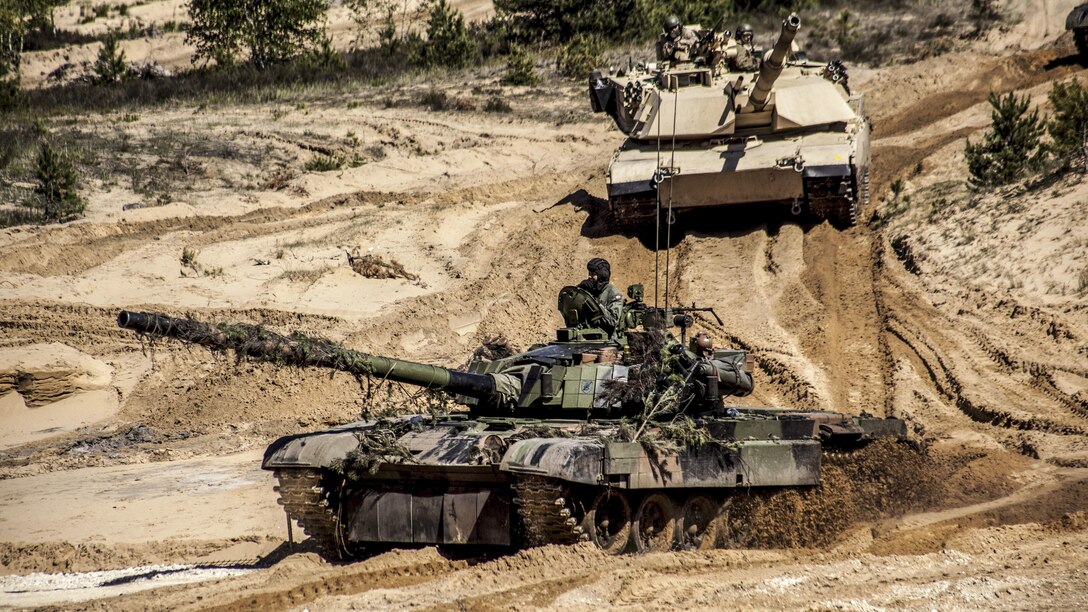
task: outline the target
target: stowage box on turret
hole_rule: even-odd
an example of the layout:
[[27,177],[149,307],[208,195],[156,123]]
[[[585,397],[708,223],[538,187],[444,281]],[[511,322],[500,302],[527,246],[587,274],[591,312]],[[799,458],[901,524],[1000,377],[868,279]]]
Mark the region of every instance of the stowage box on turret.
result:
[[[722,398],[747,395],[754,387],[746,351],[715,349],[704,334],[685,339],[697,308],[656,309],[641,303],[641,286],[633,286],[618,322],[608,316],[592,296],[576,286],[562,289],[558,303],[565,323],[553,341],[504,358],[472,361],[466,372],[365,354],[320,339],[281,335],[246,325],[213,325],[156,314],[121,311],[118,325],[154,337],[171,337],[258,360],[334,369],[447,391],[468,410],[437,416],[412,415],[352,423],[329,430],[283,437],[267,448],[262,467],[275,472],[280,500],[286,511],[332,557],[357,555],[369,545],[452,544],[527,546],[588,540],[609,552],[667,549],[674,546],[712,546],[741,540],[719,521],[733,493],[784,487],[811,487],[820,483],[822,451],[828,447],[857,448],[876,438],[906,436],[903,421],[830,412],[726,407]],[[668,329],[680,326],[679,341]]]
[[[809,213],[844,228],[856,224],[860,205],[869,198],[870,126],[864,114],[863,95],[848,89],[846,69],[839,61],[824,63],[811,61],[792,44],[801,24],[797,15],[789,15],[774,46],[769,51],[747,50],[727,33],[693,28],[697,42],[689,54],[616,71],[594,72],[589,79],[592,110],[607,113],[627,138],[611,159],[607,179],[609,206],[620,223],[635,224],[653,219],[664,210],[677,211],[742,204],[776,202],[790,205],[793,214]],[[739,62],[737,57],[753,57],[754,61]]]

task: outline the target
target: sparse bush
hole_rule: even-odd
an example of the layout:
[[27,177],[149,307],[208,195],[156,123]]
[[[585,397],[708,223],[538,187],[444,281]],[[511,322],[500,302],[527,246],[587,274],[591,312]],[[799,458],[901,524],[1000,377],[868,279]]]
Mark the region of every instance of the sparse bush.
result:
[[193,247],[188,246],[184,246],[180,258],[180,263],[184,266],[196,269],[196,260],[199,254],[199,251]]
[[15,110],[19,106],[21,101],[20,88],[20,83],[17,77],[9,77],[7,73],[7,67],[0,61],[0,113],[9,112]]
[[42,143],[35,164],[34,172],[39,184],[34,188],[35,196],[27,203],[30,207],[38,210],[43,221],[56,223],[84,213],[85,204],[78,194],[78,177],[74,168],[66,156],[56,151],[47,143]]
[[422,94],[420,98],[420,104],[428,108],[433,111],[442,111],[447,110],[449,103],[449,99],[445,92],[434,89],[430,89]]
[[977,187],[997,186],[1012,182],[1040,168],[1045,159],[1045,150],[1039,142],[1044,128],[1037,111],[1028,112],[1029,100],[1026,96],[1018,97],[1013,92],[1001,97],[992,91],[988,99],[992,109],[992,125],[979,144],[968,142],[964,150],[972,183]]
[[511,51],[508,61],[506,74],[502,77],[501,82],[506,85],[525,86],[530,86],[539,83],[540,79],[535,70],[535,63],[531,55],[527,54],[519,47],[514,47]]
[[856,39],[857,21],[849,9],[843,9],[836,17],[834,21],[833,37],[836,43],[842,49],[847,49]]
[[1079,161],[1085,171],[1088,171],[1088,87],[1084,86],[1077,80],[1054,83],[1048,95],[1049,100],[1054,109],[1054,113],[1047,125],[1047,129],[1053,141],[1052,147],[1055,154],[1064,159]]
[[342,168],[344,164],[344,160],[340,156],[322,155],[319,154],[313,157],[305,163],[304,167],[306,171],[319,172],[338,170]]
[[562,75],[571,78],[584,79],[593,69],[598,67],[604,44],[600,37],[592,35],[578,35],[570,40],[567,44],[562,47],[559,57],[559,70]]
[[484,105],[484,110],[488,112],[503,113],[508,113],[512,111],[512,107],[505,99],[498,96],[493,96],[488,98]]
[[446,0],[432,0],[429,6],[427,24],[427,43],[422,46],[422,63],[427,66],[444,66],[458,68],[466,66],[474,59],[476,50],[474,41],[469,37],[462,15],[456,10],[449,6]]
[[976,22],[981,22],[994,21],[1000,18],[1000,13],[997,7],[997,0],[971,0],[971,13]]
[[229,65],[235,62],[244,51],[248,51],[248,59],[259,68],[285,61],[319,45],[325,36],[324,18],[328,8],[328,0],[190,0],[189,9],[192,21],[187,30],[187,41],[196,46],[193,62],[213,60],[220,65]]
[[93,82],[102,85],[120,82],[127,75],[127,67],[124,53],[119,47],[118,38],[115,33],[111,33],[106,39],[99,51],[96,62],[93,67]]
[[305,57],[306,63],[313,67],[325,70],[342,70],[346,67],[346,63],[342,54],[333,47],[330,37],[326,36],[322,36],[316,47],[307,53]]

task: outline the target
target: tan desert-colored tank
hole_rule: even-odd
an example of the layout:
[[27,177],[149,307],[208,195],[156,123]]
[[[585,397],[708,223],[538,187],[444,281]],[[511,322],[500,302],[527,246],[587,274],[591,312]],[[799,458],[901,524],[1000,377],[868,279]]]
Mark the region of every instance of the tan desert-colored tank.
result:
[[781,33],[773,48],[764,54],[755,49],[754,62],[744,65],[735,60],[741,45],[727,34],[692,27],[685,35],[696,40],[690,52],[623,71],[595,72],[590,76],[590,98],[594,111],[608,113],[627,138],[612,157],[607,180],[610,207],[619,222],[628,224],[652,221],[659,212],[756,203],[788,204],[795,215],[809,214],[844,228],[856,224],[860,205],[868,201],[868,175],[870,163],[870,128],[864,113],[863,96],[848,89],[846,72],[841,62],[820,63],[807,59],[793,43],[801,19],[793,13],[783,23]]

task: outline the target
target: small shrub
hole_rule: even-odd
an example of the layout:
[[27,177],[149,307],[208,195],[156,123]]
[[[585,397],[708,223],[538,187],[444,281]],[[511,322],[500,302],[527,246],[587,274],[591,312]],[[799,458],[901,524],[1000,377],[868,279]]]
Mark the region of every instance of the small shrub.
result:
[[313,157],[305,163],[304,167],[306,171],[317,172],[323,172],[327,171],[338,170],[342,168],[344,164],[344,160],[338,156],[322,155],[320,154]]
[[997,6],[997,0],[971,0],[971,14],[977,23],[997,21],[1001,16]]
[[6,78],[0,77],[0,113],[16,110],[20,105],[22,99],[21,96],[19,80],[12,78]]
[[503,113],[507,113],[512,112],[512,107],[504,98],[497,96],[490,96],[484,104],[484,110],[488,112]]
[[979,144],[967,142],[965,153],[972,183],[976,186],[995,186],[1007,184],[1023,177],[1028,173],[1039,169],[1044,161],[1046,153],[1039,140],[1044,128],[1037,111],[1028,112],[1029,100],[1027,96],[1019,97],[1012,92],[1002,97],[991,91],[988,99],[992,109],[992,125]]
[[1062,158],[1079,161],[1088,172],[1088,87],[1083,86],[1077,79],[1064,82],[1055,82],[1047,96],[1054,109],[1054,113],[1047,125],[1048,132],[1053,140],[1052,148],[1056,155]]
[[[18,69],[19,56],[17,52],[0,47],[0,113],[14,110],[18,107],[21,100],[20,89],[20,79]],[[4,35],[0,32],[0,42]]]
[[506,73],[501,80],[502,84],[518,86],[530,86],[539,83],[540,79],[535,70],[535,63],[532,57],[526,53],[519,47],[513,47],[508,60]]
[[602,40],[595,36],[578,36],[573,38],[561,49],[559,57],[559,71],[564,77],[581,79],[586,77],[600,62],[600,58],[604,45]]
[[180,259],[180,263],[184,266],[196,269],[196,260],[199,254],[199,251],[193,247],[185,246],[182,251]]
[[111,33],[106,39],[99,51],[97,59],[93,67],[93,82],[100,85],[117,83],[123,80],[127,72],[124,52],[119,49],[118,38],[115,33]]
[[836,17],[833,23],[832,37],[841,49],[847,49],[856,39],[857,21],[848,9],[843,9]]
[[427,66],[442,66],[460,68],[466,66],[474,59],[476,52],[475,43],[469,36],[461,14],[447,4],[446,0],[434,0],[430,4],[427,22],[427,43],[421,47],[423,64]]
[[332,45],[331,39],[327,35],[322,37],[314,49],[306,54],[305,59],[307,65],[316,68],[327,70],[343,70],[346,66],[346,62],[342,54],[335,49]]
[[44,222],[59,222],[81,214],[85,211],[85,204],[78,194],[78,177],[74,168],[66,156],[56,151],[47,143],[42,143],[35,164],[34,172],[39,184],[35,189],[36,198],[32,198],[28,205],[38,210]]
[[431,89],[421,95],[420,100],[420,104],[428,108],[433,111],[443,111],[448,109],[450,105],[450,99],[445,92],[435,89]]

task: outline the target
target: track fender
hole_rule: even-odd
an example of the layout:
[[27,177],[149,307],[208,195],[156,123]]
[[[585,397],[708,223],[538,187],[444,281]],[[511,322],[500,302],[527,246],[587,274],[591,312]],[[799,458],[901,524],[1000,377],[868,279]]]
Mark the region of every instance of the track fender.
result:
[[547,438],[535,438],[518,441],[512,444],[504,455],[500,465],[500,470],[507,473],[545,476],[572,482],[596,485],[603,479],[602,473],[604,448],[600,443],[582,440]]

